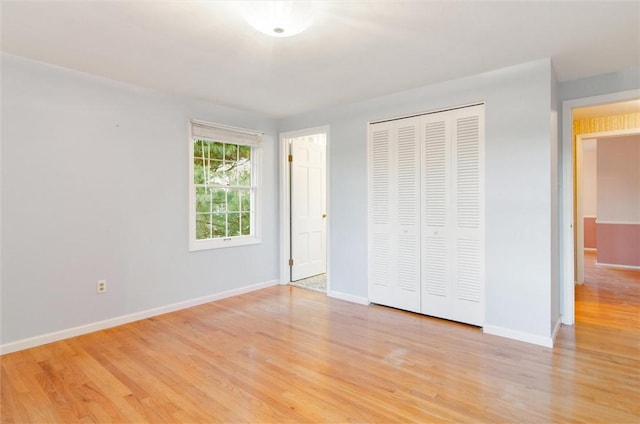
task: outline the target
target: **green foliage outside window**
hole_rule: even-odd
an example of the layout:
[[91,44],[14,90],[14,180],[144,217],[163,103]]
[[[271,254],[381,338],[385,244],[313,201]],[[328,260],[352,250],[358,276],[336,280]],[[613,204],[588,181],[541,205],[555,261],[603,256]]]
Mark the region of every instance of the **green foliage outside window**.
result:
[[251,147],[247,146],[221,142],[196,139],[194,143],[194,178],[196,205],[196,239],[225,238],[229,237],[248,236],[252,234],[253,202],[253,192],[251,170]]

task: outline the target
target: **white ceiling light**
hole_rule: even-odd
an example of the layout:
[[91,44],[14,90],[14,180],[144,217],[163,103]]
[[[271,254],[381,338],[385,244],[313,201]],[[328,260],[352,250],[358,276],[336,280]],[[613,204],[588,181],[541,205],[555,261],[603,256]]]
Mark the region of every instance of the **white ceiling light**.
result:
[[276,37],[289,37],[300,33],[308,28],[313,22],[317,9],[318,2],[308,1],[247,1],[243,3],[243,15],[247,22],[256,29],[265,34]]

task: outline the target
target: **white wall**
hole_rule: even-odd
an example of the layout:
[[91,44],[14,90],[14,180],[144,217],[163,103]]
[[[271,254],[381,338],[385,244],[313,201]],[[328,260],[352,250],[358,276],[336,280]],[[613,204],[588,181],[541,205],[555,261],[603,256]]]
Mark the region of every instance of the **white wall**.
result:
[[636,135],[597,139],[597,162],[598,172],[597,176],[598,194],[597,205],[598,215],[598,222],[640,223],[640,136]]
[[553,77],[550,60],[541,60],[471,77],[415,89],[355,104],[345,105],[280,120],[280,131],[289,131],[329,124],[331,136],[330,178],[331,232],[331,282],[333,290],[359,297],[367,297],[367,257],[366,138],[368,122],[382,119],[482,101],[486,102],[486,247],[486,330],[538,342],[550,338],[552,315],[552,277],[551,248],[556,242],[558,234],[552,234],[552,206],[553,188],[558,186],[552,175],[552,157],[558,150],[552,139],[558,135],[550,117],[550,111],[557,103],[552,96]]
[[[276,122],[265,117],[194,100],[159,93],[7,55],[2,55],[2,290],[1,310],[2,321],[0,345],[52,332],[277,279],[278,226]],[[188,253],[188,118],[194,118],[264,131],[266,135],[262,162],[263,242],[259,245]],[[98,279],[107,279],[108,291],[100,296],[95,292]]]

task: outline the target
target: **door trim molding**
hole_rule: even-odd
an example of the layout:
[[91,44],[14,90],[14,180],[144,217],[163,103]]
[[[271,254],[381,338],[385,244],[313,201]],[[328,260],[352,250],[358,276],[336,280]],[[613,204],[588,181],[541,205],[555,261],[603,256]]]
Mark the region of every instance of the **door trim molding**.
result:
[[330,234],[332,214],[330,212],[330,159],[330,130],[329,125],[325,125],[310,128],[279,133],[279,150],[280,196],[280,244],[279,277],[281,285],[287,285],[290,281],[290,272],[288,263],[290,252],[290,211],[289,207],[290,201],[289,185],[290,175],[290,170],[288,164],[288,157],[289,153],[288,144],[288,140],[292,138],[324,133],[326,137],[325,164],[326,203],[327,217],[326,229],[327,271],[327,293],[329,293],[331,288],[330,269],[331,260],[330,249],[331,242]]

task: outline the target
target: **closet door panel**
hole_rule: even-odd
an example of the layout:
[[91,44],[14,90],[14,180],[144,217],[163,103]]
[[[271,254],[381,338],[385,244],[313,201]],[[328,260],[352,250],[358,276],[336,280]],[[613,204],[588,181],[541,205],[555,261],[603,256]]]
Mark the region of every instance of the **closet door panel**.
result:
[[449,213],[451,200],[449,187],[450,183],[449,166],[451,160],[450,156],[449,141],[451,137],[451,129],[448,120],[441,114],[423,116],[421,125],[422,137],[421,167],[422,183],[422,249],[421,253],[422,275],[422,297],[421,312],[430,315],[450,319],[452,306],[452,293],[450,281],[451,218]]
[[484,318],[483,297],[484,278],[483,217],[484,210],[483,163],[483,123],[481,106],[459,110],[452,113],[453,129],[452,147],[453,155],[453,213],[454,235],[452,261],[453,307],[452,315],[454,320],[482,326]]
[[392,255],[393,249],[392,230],[393,214],[392,207],[394,201],[392,192],[393,188],[391,146],[392,126],[386,123],[371,125],[369,137],[369,242],[369,299],[375,303],[384,303],[385,299],[393,298],[393,273]]
[[397,219],[395,232],[397,251],[397,284],[395,288],[393,307],[416,312],[420,312],[421,299],[420,286],[420,230],[419,223],[420,197],[419,140],[419,118],[410,118],[395,121],[397,172]]
[[419,169],[419,134],[418,119],[412,118],[370,125],[369,148],[369,197],[370,201],[369,224],[369,297],[372,302],[416,312],[420,312],[420,259],[419,212],[420,208]]

